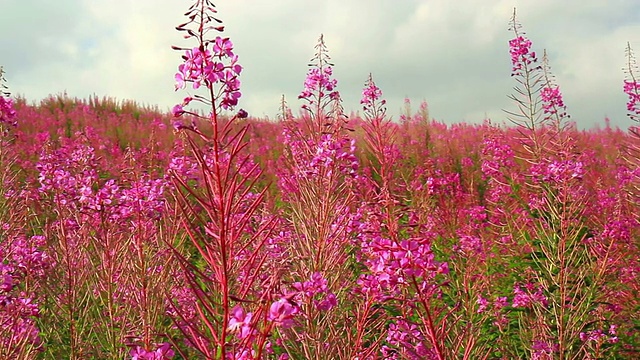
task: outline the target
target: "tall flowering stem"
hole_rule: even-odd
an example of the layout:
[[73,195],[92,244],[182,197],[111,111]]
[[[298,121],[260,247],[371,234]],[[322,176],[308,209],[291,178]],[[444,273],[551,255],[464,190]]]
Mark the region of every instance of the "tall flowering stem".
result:
[[629,183],[631,202],[635,204],[640,204],[640,170],[640,140],[640,82],[637,77],[638,71],[637,62],[630,44],[627,42],[626,53],[627,61],[624,70],[626,74],[626,78],[623,83],[623,92],[628,96],[627,107],[627,116],[634,121],[637,125],[629,127],[630,136],[626,148],[626,160],[631,170],[630,172],[632,179]]
[[627,42],[626,52],[627,62],[624,69],[627,76],[623,83],[623,91],[628,96],[627,107],[628,115],[634,122],[640,122],[640,82],[637,78],[638,69],[637,62],[630,44]]
[[[626,49],[626,53],[627,61],[624,70],[626,77],[623,83],[623,92],[627,95],[628,99],[626,106],[628,111],[627,116],[635,122],[640,124],[640,82],[637,77],[638,69],[637,62],[630,44],[628,42]],[[640,158],[640,127],[637,125],[629,128],[632,138],[628,146],[628,151],[636,167],[638,166],[637,160]]]
[[[216,17],[215,5],[209,0],[196,0],[185,15],[190,20],[176,28],[186,34],[185,38],[195,40],[198,46],[191,48],[173,47],[186,53],[176,75],[176,90],[190,84],[194,90],[202,89],[207,95],[187,96],[173,111],[176,117],[192,117],[191,124],[176,123],[176,128],[182,132],[191,152],[190,157],[198,170],[193,177],[184,175],[177,167],[171,171],[182,213],[181,222],[190,241],[183,250],[175,248],[186,286],[172,290],[172,294],[181,293],[180,297],[191,300],[184,302],[173,296],[171,313],[177,327],[185,337],[189,346],[207,359],[261,358],[265,352],[268,338],[277,325],[268,315],[271,304],[279,299],[271,300],[275,280],[265,270],[268,254],[263,249],[273,229],[275,219],[261,215],[266,189],[257,189],[257,182],[263,173],[245,152],[248,127],[238,124],[238,119],[248,116],[243,109],[230,118],[221,116],[221,111],[234,109],[241,95],[238,76],[242,70],[230,39],[209,34],[222,31],[221,21]],[[186,108],[192,100],[210,106],[211,112],[204,117]],[[202,131],[193,118],[206,121]],[[188,350],[178,349],[187,358]]]
[[547,56],[546,49],[543,54],[542,65],[544,76],[544,85],[540,91],[543,112],[545,121],[551,121],[554,128],[561,130],[563,124],[563,120],[567,119],[569,116],[566,111],[566,107],[559,86],[555,84],[554,77],[551,73],[548,56]]
[[[581,345],[580,334],[590,329],[593,324],[594,309],[600,300],[597,295],[610,265],[605,261],[610,255],[611,243],[608,239],[599,244],[603,250],[597,254],[593,252],[590,244],[598,241],[591,236],[587,220],[587,207],[588,199],[584,181],[588,174],[589,158],[574,151],[575,143],[570,134],[570,124],[565,121],[568,117],[559,87],[555,84],[545,52],[542,65],[538,65],[529,40],[523,37],[515,13],[510,26],[516,37],[509,43],[513,66],[512,73],[520,85],[516,87],[517,95],[510,96],[517,104],[525,121],[517,123],[524,140],[522,144],[526,153],[520,156],[528,165],[524,187],[516,190],[521,199],[527,199],[527,203],[523,205],[529,219],[526,226],[520,226],[514,233],[501,235],[518,237],[532,251],[524,260],[531,266],[514,286],[513,307],[530,309],[520,315],[520,323],[527,327],[520,330],[528,334],[531,344],[527,347],[532,357],[537,358],[552,354],[560,360],[588,357],[588,349]],[[506,215],[513,218],[507,223],[517,223],[517,212]]]
[[315,47],[316,52],[309,65],[310,67],[304,83],[304,90],[297,96],[306,103],[301,107],[310,119],[310,121],[306,122],[308,132],[314,136],[319,134],[332,128],[339,128],[342,126],[341,121],[343,116],[340,105],[341,101],[340,95],[337,89],[337,80],[333,78],[333,65],[330,61],[330,57],[322,35],[321,34]]
[[525,35],[521,24],[517,21],[515,8],[514,10],[509,29],[514,35],[513,39],[509,41],[509,50],[511,58],[512,67],[511,76],[516,80],[517,84],[514,88],[515,93],[508,96],[515,102],[518,108],[518,112],[507,111],[508,117],[513,123],[522,127],[526,132],[523,137],[531,137],[531,143],[525,145],[526,149],[535,157],[540,156],[541,151],[538,139],[538,130],[541,113],[541,108],[540,91],[544,85],[544,77],[541,71],[542,67],[538,63],[537,53],[531,49],[532,43]]
[[355,207],[354,187],[357,181],[359,164],[356,154],[355,140],[347,136],[336,80],[332,78],[332,66],[322,35],[316,46],[316,52],[304,84],[304,89],[299,97],[303,102],[303,119],[286,121],[284,128],[285,155],[282,169],[279,173],[279,185],[282,192],[289,234],[285,253],[290,264],[290,274],[286,278],[293,288],[289,290],[299,304],[298,322],[281,334],[288,340],[284,345],[289,355],[302,358],[352,358],[364,350],[365,341],[359,341],[356,347],[351,346],[352,335],[342,336],[353,323],[352,313],[360,313],[361,298],[352,292],[356,280],[351,271],[353,250],[351,225]]

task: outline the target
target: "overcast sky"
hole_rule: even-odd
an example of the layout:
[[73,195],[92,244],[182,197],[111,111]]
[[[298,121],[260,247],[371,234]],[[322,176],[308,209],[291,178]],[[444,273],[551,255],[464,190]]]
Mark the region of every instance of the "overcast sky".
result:
[[[397,0],[221,0],[215,2],[244,69],[241,79],[243,96],[240,105],[253,115],[276,117],[280,96],[284,93],[291,107],[297,109],[302,104],[297,100],[317,38],[322,32],[335,65],[334,72],[347,110],[358,110],[361,90],[370,71],[383,91],[391,114],[398,115],[406,96],[417,106],[424,98],[429,104],[432,117],[445,122],[481,122],[486,116],[499,123],[506,119],[503,109],[516,109],[507,98],[515,84],[512,78],[508,42],[513,36],[507,29],[513,8],[517,6],[519,19],[537,52],[547,49],[551,66],[573,119],[583,128],[602,123],[605,116],[609,116],[613,125],[625,128],[631,123],[626,116],[626,97],[622,92],[623,70],[627,41],[640,55],[640,0]],[[132,99],[167,110],[185,96],[185,92],[174,93],[174,76],[182,54],[170,49],[171,45],[191,46],[174,28],[186,19],[182,15],[192,2],[180,0],[0,0],[0,65],[4,66],[10,92],[35,100],[65,91],[71,96],[85,98],[92,94],[113,96],[119,99]]]

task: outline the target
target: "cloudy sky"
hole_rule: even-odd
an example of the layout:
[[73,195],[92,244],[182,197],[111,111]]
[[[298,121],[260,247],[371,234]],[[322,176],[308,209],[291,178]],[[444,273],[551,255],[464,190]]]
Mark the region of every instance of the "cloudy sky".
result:
[[[507,119],[502,109],[516,109],[507,97],[515,83],[510,76],[511,65],[508,50],[508,23],[514,7],[536,51],[547,49],[552,69],[563,92],[569,112],[582,128],[602,123],[607,115],[613,125],[625,128],[631,124],[626,117],[626,97],[622,92],[623,70],[627,41],[640,55],[640,0],[385,0],[221,0],[216,2],[222,20],[244,67],[241,106],[255,116],[275,117],[282,93],[294,109],[302,104],[297,100],[316,41],[322,32],[335,65],[334,72],[347,110],[358,110],[362,86],[370,71],[386,96],[390,115],[399,115],[405,96],[417,106],[422,99],[428,101],[432,117],[445,122],[479,122],[488,117],[499,123]],[[170,45],[190,46],[173,27],[186,20],[182,15],[192,2],[183,0],[0,0],[0,65],[4,66],[10,90],[33,100],[66,91],[70,95],[84,98],[92,94],[113,96],[119,99],[132,99],[167,110],[187,94],[174,92],[173,78],[181,56]]]

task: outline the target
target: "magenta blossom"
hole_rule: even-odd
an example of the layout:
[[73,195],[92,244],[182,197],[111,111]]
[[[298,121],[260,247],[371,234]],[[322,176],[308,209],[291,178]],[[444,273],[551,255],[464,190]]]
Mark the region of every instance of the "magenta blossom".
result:
[[640,116],[640,82],[636,81],[629,80],[625,80],[623,88],[624,91],[627,95],[629,99],[627,103],[627,109],[631,116]]
[[[365,105],[365,110],[367,106],[373,106],[376,101],[382,97],[382,92],[379,87],[378,88],[370,76],[364,88],[362,94],[362,98],[360,102],[361,104]],[[384,105],[384,100],[382,100],[382,101]]]
[[0,123],[9,124],[7,125],[15,126],[18,124],[15,120],[16,116],[16,112],[13,107],[13,101],[11,98],[7,98],[0,95]]
[[529,65],[533,63],[537,62],[536,53],[529,50],[531,49],[532,43],[530,40],[522,36],[519,36],[509,41],[510,53],[513,67],[512,70],[512,76],[519,75],[524,65]]
[[[175,74],[176,90],[185,88],[187,83],[192,83],[193,89],[198,89],[202,86],[213,89],[215,84],[219,85],[214,96],[219,100],[218,105],[225,109],[230,109],[237,105],[241,95],[240,90],[240,82],[238,78],[243,68],[238,62],[238,58],[233,52],[233,45],[228,38],[217,37],[214,42],[212,50],[207,49],[203,50],[197,47],[185,51],[183,57],[184,63],[180,64],[178,68],[178,72]],[[173,112],[174,114],[181,114],[182,108],[176,105]],[[186,106],[188,102],[182,104],[182,107]]]
[[297,312],[297,308],[288,300],[283,298],[273,303],[270,308],[269,313],[268,319],[273,322],[277,325],[283,328],[288,328],[292,326],[293,322],[292,318]]
[[168,343],[161,343],[156,351],[147,350],[140,346],[136,346],[135,348],[130,351],[131,360],[160,360],[171,359],[176,353],[171,349],[171,345]]
[[331,78],[332,74],[332,68],[328,66],[321,69],[319,68],[313,68],[309,69],[304,85],[304,89],[298,97],[298,98],[303,99],[312,100],[312,95],[318,93],[320,98],[327,95],[331,98],[335,97],[337,93],[335,89],[337,85],[337,80]]
[[245,339],[253,335],[255,331],[252,324],[253,312],[245,313],[244,309],[239,305],[238,305],[233,308],[232,312],[232,316],[229,321],[228,328],[231,332],[236,332],[239,339]]
[[554,115],[561,119],[567,116],[565,111],[566,107],[563,101],[562,94],[558,86],[545,86],[541,91],[540,96],[541,94],[542,105],[544,113],[549,116]]

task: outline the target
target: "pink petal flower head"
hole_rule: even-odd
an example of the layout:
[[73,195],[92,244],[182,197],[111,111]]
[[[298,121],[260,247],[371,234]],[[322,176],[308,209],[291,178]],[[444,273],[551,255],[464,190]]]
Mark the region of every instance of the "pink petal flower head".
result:
[[478,295],[476,303],[479,305],[477,311],[477,313],[482,313],[487,309],[489,302],[488,300],[479,295]]
[[220,56],[232,57],[234,56],[233,51],[233,45],[229,38],[222,38],[218,36],[215,40],[214,44],[213,49],[215,55]]
[[628,97],[627,108],[630,116],[640,116],[640,82],[631,80],[624,80],[623,90]]
[[566,107],[563,101],[562,94],[558,86],[546,86],[541,89],[540,97],[541,96],[543,112],[547,115],[547,119],[552,115],[556,115],[560,119],[567,117],[566,111]]
[[283,298],[273,303],[270,308],[268,319],[273,322],[277,325],[285,329],[290,327],[294,324],[292,319],[295,314],[298,310],[288,300]]
[[137,346],[129,352],[130,357],[131,355],[131,360],[167,360],[172,358],[175,356],[175,352],[171,349],[171,345],[168,343],[163,343],[159,345],[158,350],[147,350],[140,346]]
[[335,295],[336,294],[330,293],[321,301],[316,304],[318,310],[323,311],[328,311],[332,309],[333,307],[337,306],[337,299]]
[[175,88],[176,90],[183,89],[185,88],[186,84],[185,79],[185,75],[180,70],[179,72],[175,74],[175,82],[176,80]]
[[15,126],[18,124],[15,120],[16,116],[16,112],[13,107],[13,99],[6,97],[0,95],[0,123],[9,124],[7,125]]
[[530,51],[532,44],[530,40],[522,36],[519,36],[509,41],[510,53],[513,67],[512,70],[512,76],[519,75],[523,67],[530,64],[537,62],[536,53]]
[[185,113],[182,104],[176,104],[172,109],[172,113],[174,117],[178,117]]
[[240,339],[244,339],[252,335],[254,331],[253,332],[251,321],[252,321],[253,313],[245,313],[244,309],[239,305],[238,305],[233,308],[230,321],[229,319],[228,329],[229,331],[237,333]]

